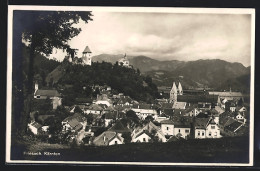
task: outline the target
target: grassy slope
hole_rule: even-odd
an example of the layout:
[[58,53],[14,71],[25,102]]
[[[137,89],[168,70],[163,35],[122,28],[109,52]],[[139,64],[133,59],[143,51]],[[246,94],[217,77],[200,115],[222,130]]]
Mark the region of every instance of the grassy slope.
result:
[[[34,142],[33,148],[29,146],[16,146],[16,154],[17,158],[23,159],[36,160],[51,160],[74,161],[106,161],[115,162],[119,161],[150,162],[181,162],[216,163],[247,163],[249,159],[248,158],[248,137],[232,137],[226,138],[211,140],[213,139],[197,140],[179,141],[168,143],[157,143],[135,144],[129,144],[112,146],[100,147],[89,146],[78,148],[67,148],[65,145],[64,148],[54,148],[58,145],[54,145],[51,149],[47,144],[45,149],[43,149],[42,144],[39,144],[39,148],[37,148],[37,144]],[[37,149],[41,148],[41,151],[60,152],[61,156],[56,157],[44,156],[45,155],[34,157],[21,155],[21,152],[34,149]]]

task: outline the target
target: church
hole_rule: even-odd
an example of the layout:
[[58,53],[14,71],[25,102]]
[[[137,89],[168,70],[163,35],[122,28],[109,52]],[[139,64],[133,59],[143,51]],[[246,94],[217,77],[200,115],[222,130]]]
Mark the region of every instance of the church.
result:
[[170,97],[169,102],[172,103],[176,103],[177,101],[177,95],[183,95],[183,91],[181,83],[179,81],[178,88],[175,83],[174,81],[173,84],[172,88],[170,92]]
[[118,60],[118,64],[125,67],[130,67],[129,62],[129,61],[126,56],[126,55],[125,53],[124,57]]
[[92,53],[89,47],[87,45],[82,53],[82,57],[75,56],[77,53],[78,49],[72,49],[72,51],[68,52],[68,55],[64,58],[70,62],[72,62],[74,64],[88,65],[91,66],[92,62]]

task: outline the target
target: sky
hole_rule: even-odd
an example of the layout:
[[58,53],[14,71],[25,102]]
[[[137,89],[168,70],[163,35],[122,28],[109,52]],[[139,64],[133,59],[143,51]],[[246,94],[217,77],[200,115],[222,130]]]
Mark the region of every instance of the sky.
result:
[[[232,62],[239,62],[246,66],[250,66],[251,34],[251,20],[250,15],[246,14],[196,14],[174,13],[158,13],[126,12],[97,12],[93,11],[93,20],[87,24],[80,22],[76,27],[81,27],[82,31],[78,36],[69,41],[71,47],[79,49],[78,57],[87,45],[92,52],[93,56],[101,54],[126,54],[129,56],[137,56],[142,55],[159,60],[172,60],[189,61],[201,59],[220,59]],[[50,56],[55,57],[59,60],[63,60],[65,54],[58,50],[54,50],[54,53]]]

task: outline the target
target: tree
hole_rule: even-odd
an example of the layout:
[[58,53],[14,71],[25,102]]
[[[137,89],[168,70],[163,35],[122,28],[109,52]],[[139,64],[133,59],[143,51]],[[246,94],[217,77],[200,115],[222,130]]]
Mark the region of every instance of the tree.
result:
[[75,106],[74,113],[83,113],[83,112],[79,106]]
[[132,133],[127,132],[125,133],[123,133],[122,136],[124,139],[125,144],[126,143],[130,143],[132,139],[131,134]]
[[[85,21],[86,24],[90,20],[92,15],[91,12],[75,11],[39,11],[17,10],[14,11],[13,24],[14,22],[13,39],[13,56],[16,60],[13,67],[17,67],[14,73],[19,73],[13,79],[18,82],[22,77],[21,73],[22,69],[22,40],[26,41],[29,45],[30,49],[29,58],[29,72],[28,77],[26,94],[22,96],[19,96],[16,102],[23,102],[25,97],[27,104],[25,104],[25,110],[22,117],[18,110],[14,112],[16,113],[15,120],[16,124],[19,125],[18,120],[22,119],[25,123],[27,116],[31,109],[31,102],[33,89],[33,85],[34,69],[33,70],[35,54],[40,53],[44,54],[47,56],[52,53],[53,48],[64,49],[62,50],[70,51],[71,49],[67,41],[78,35],[82,30],[73,26],[81,20]],[[22,91],[24,85],[18,84],[18,89]],[[26,126],[21,127],[25,132]]]

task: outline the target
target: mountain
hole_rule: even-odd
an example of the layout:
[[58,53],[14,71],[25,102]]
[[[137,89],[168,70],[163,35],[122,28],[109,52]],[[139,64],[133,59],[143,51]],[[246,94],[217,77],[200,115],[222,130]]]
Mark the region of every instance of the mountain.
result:
[[[155,83],[159,86],[171,86],[173,81],[182,81],[184,88],[202,87],[223,88],[228,86],[227,84],[232,87],[232,83],[236,85],[235,88],[240,86],[245,87],[243,84],[243,81],[238,81],[240,77],[246,75],[250,75],[250,67],[245,67],[240,63],[233,63],[218,59],[209,60],[183,61],[174,60],[168,61],[161,61],[144,56],[138,56],[134,57],[128,57],[130,64],[135,68],[140,70],[142,74],[148,75],[152,77]],[[102,54],[95,58],[101,61],[103,60],[108,62],[111,61],[115,62],[123,56],[121,55],[114,55]]]
[[[110,55],[112,54],[99,54],[101,55],[94,56],[92,57],[92,61],[95,62],[103,62],[101,61],[108,62],[113,63],[113,64],[117,62],[115,61],[117,61],[123,57],[124,57],[124,54]],[[134,57],[132,56],[127,56],[128,59],[132,59]]]
[[250,70],[239,63],[232,63],[221,60],[199,60],[193,61],[183,63],[177,67],[173,70],[165,71],[166,70],[152,71],[144,72],[153,78],[154,82],[159,86],[171,86],[173,81],[181,81],[184,88],[202,87],[206,87],[226,89],[228,87],[235,85],[236,89],[239,87],[243,87],[246,88],[243,81],[237,81],[242,79],[238,78],[246,75],[250,76]]

